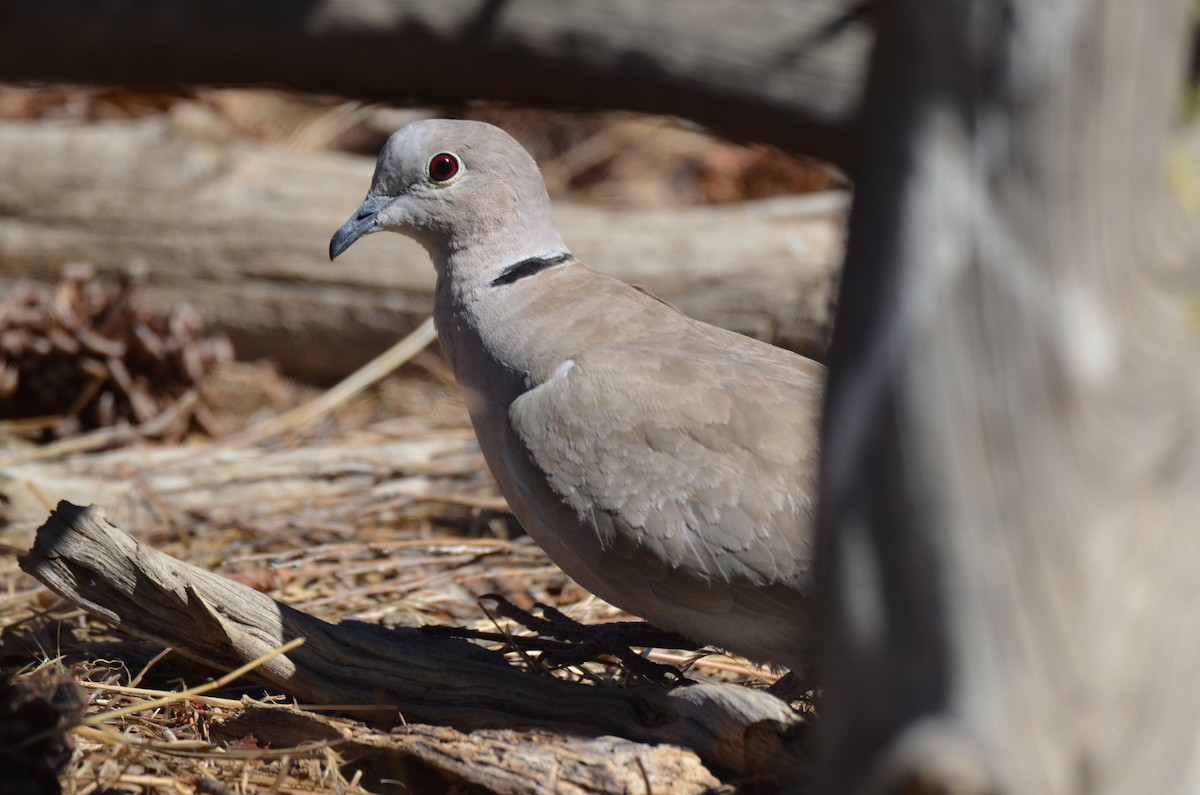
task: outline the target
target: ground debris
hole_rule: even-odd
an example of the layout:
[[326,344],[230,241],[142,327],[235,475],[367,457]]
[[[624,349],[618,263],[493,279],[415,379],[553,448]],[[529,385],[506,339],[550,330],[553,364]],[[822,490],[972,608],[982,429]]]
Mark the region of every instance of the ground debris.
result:
[[70,674],[45,666],[28,675],[19,676],[14,673],[3,677],[0,689],[0,777],[6,795],[57,795],[61,790],[57,776],[63,772],[74,751],[74,739],[69,730],[82,719],[87,703],[87,695]]
[[[113,527],[98,509],[83,509],[63,502],[40,531],[34,548],[19,560],[23,569],[97,619],[222,674],[214,681],[129,704],[129,696],[156,696],[141,683],[168,653],[160,652],[146,663],[120,664],[124,649],[103,668],[98,662],[112,653],[93,643],[82,650],[95,687],[110,695],[105,711],[89,715],[75,733],[110,749],[89,746],[82,769],[89,780],[111,784],[178,784],[186,769],[160,756],[254,759],[258,784],[303,772],[303,780],[336,782],[334,792],[393,791],[374,782],[409,780],[412,791],[444,792],[448,781],[497,792],[550,792],[711,791],[716,770],[748,780],[765,793],[803,774],[806,763],[800,755],[805,720],[774,697],[743,686],[698,682],[680,687],[638,686],[580,670],[567,679],[514,669],[498,652],[400,627],[389,629],[354,619],[331,624],[215,574],[162,554]],[[304,715],[280,724],[276,713],[250,724],[224,721],[247,706],[245,701],[214,697],[214,691],[249,677],[301,703]],[[4,632],[0,647],[48,647],[46,635]],[[330,722],[307,713],[324,709],[353,715]],[[11,623],[36,631],[44,619],[32,616]],[[68,625],[61,620],[54,634],[70,643]],[[197,714],[198,704],[224,713]],[[262,700],[263,691],[244,693]],[[406,731],[385,733],[400,724]]]
[[[119,279],[101,278],[86,264],[65,267],[63,276],[50,296],[32,289],[19,289],[0,304],[0,415],[13,430],[37,433],[43,442],[98,428],[148,423],[165,412],[191,390],[196,390],[218,363],[233,359],[233,348],[226,337],[204,332],[197,316],[183,303],[161,316],[136,308],[135,297],[146,281],[145,267],[131,267]],[[161,432],[164,439],[176,441],[192,430],[214,433],[210,412],[202,398]]]

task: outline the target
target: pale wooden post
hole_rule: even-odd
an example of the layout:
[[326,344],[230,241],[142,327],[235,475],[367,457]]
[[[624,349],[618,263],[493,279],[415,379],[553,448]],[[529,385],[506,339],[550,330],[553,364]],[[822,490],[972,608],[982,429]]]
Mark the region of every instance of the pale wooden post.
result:
[[[1185,217],[1168,186],[1168,165],[1191,19],[1189,2],[1006,0],[922,2],[880,3],[881,25],[863,120],[863,154],[832,356],[819,545],[826,693],[822,766],[824,792],[1191,793],[1200,788],[1200,332],[1185,296],[1170,285],[1196,264],[1197,216]],[[1194,181],[1198,172],[1194,159],[1179,166]]]

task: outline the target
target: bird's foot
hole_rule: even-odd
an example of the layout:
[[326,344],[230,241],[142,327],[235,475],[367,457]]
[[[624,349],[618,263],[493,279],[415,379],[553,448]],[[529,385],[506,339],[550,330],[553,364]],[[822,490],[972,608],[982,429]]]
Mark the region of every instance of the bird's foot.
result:
[[480,598],[495,601],[495,614],[514,620],[527,629],[570,645],[546,651],[540,659],[552,666],[578,665],[606,655],[618,658],[630,672],[657,683],[681,683],[687,681],[677,667],[653,662],[634,651],[631,646],[681,649],[694,651],[703,646],[680,634],[662,630],[646,622],[629,621],[587,625],[573,619],[553,607],[539,603],[534,608],[541,612],[540,616],[518,607],[501,595],[489,594]]
[[776,696],[788,703],[798,700],[808,691],[794,671],[789,671],[767,688],[766,692]]

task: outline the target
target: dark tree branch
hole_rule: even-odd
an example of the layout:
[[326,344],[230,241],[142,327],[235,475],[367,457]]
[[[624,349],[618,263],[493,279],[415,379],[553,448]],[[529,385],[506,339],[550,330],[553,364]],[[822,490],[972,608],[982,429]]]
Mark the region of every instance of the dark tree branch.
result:
[[607,3],[564,3],[557,0],[494,0],[472,4],[425,0],[382,3],[369,0],[272,0],[247,4],[230,0],[130,3],[119,0],[69,0],[51,5],[14,0],[0,0],[0,79],[105,82],[145,88],[185,84],[274,85],[373,100],[437,104],[483,98],[546,106],[626,109],[687,117],[732,138],[762,141],[845,165],[871,31],[852,0],[768,0],[747,4],[701,0]]

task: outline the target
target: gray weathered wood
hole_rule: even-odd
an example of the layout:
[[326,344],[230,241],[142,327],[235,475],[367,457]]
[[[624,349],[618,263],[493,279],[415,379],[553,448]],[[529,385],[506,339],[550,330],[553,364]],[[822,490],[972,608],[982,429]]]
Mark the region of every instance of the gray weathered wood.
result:
[[[115,271],[140,258],[149,266],[144,303],[161,308],[186,299],[207,322],[229,334],[241,358],[271,357],[291,374],[326,380],[346,375],[395,342],[431,314],[434,273],[426,252],[408,241],[368,239],[335,264],[328,263],[328,237],[360,202],[374,163],[371,158],[331,153],[296,153],[235,140],[216,118],[193,105],[167,117],[81,126],[66,123],[0,124],[0,278],[0,292],[22,277],[52,282],[66,261],[88,261],[102,271]],[[648,287],[699,319],[778,343],[819,359],[824,357],[840,255],[845,194],[820,194],[735,205],[635,211],[562,204],[555,209],[566,239],[579,256],[619,278]]]
[[[694,752],[671,745],[638,743],[611,736],[591,737],[556,733],[535,729],[482,729],[466,733],[450,727],[407,722],[386,734],[346,720],[283,706],[264,707],[253,703],[230,719],[211,726],[210,735],[215,741],[236,742],[251,734],[262,747],[285,748],[316,741],[335,741],[344,775],[363,770],[362,786],[369,791],[387,790],[380,780],[403,778],[414,759],[444,775],[447,781],[438,783],[449,789],[463,781],[499,795],[525,795],[529,793],[596,795],[604,793],[711,793],[721,783],[701,765]],[[427,774],[412,776],[421,783],[400,780],[398,785],[431,792],[436,786]]]
[[[1081,793],[1193,793],[1200,790],[1200,533],[1200,372],[1194,314],[1169,283],[1196,265],[1197,207],[1185,220],[1164,181],[1192,4],[1021,0],[881,3],[881,33],[864,115],[867,136],[850,236],[828,395],[820,550],[826,665],[824,792]],[[1194,187],[1199,170],[1194,158],[1182,174]]]
[[62,502],[38,533],[33,549],[19,560],[22,568],[62,596],[115,625],[219,669],[231,669],[262,656],[297,636],[307,638],[303,645],[256,668],[253,675],[303,701],[328,704],[380,704],[382,715],[399,713],[407,720],[451,725],[461,729],[527,727],[588,736],[614,735],[644,742],[673,744],[694,750],[704,762],[734,774],[756,776],[766,784],[792,781],[803,771],[797,748],[801,718],[777,697],[745,687],[699,683],[671,689],[653,686],[603,688],[532,675],[510,667],[498,656],[466,642],[429,636],[409,628],[375,632],[358,625],[332,625],[286,606],[249,587],[175,559],[141,544],[106,520],[103,511]]
[[0,456],[0,526],[31,532],[45,520],[44,499],[103,504],[111,522],[128,527],[160,514],[186,518],[195,531],[236,524],[259,531],[300,521],[313,525],[353,527],[359,516],[396,500],[459,492],[481,506],[489,500],[493,510],[507,510],[487,472],[473,434],[468,430],[437,430],[393,435],[371,431],[337,439],[318,439],[286,445],[274,450],[248,445],[191,442],[177,445],[138,444],[104,452],[67,455],[44,460],[33,457],[46,448],[34,447]]
[[708,0],[629,1],[598,4],[535,0],[454,4],[439,0],[322,0],[313,3],[164,0],[151,7],[112,0],[69,0],[51,6],[17,0],[0,0],[0,75],[1,79],[112,82],[129,86],[171,88],[186,84],[275,85],[367,99],[434,104],[484,98],[539,105],[640,110],[688,117],[731,137],[763,141],[845,164],[871,31],[854,0],[760,0],[749,5]]

